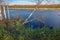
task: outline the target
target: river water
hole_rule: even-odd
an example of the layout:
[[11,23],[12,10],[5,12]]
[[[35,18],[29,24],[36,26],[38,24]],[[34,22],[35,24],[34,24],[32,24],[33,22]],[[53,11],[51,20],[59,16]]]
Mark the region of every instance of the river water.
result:
[[[29,20],[33,20],[32,19],[40,17],[42,21],[43,21],[46,26],[48,26],[59,27],[60,25],[60,10],[36,10],[33,14],[29,19]],[[11,19],[17,17],[17,16],[23,19],[29,18],[28,17],[33,10],[23,9],[9,9],[10,17]],[[27,26],[31,26],[30,25],[29,23],[31,23],[32,26],[36,27],[40,25],[38,21],[35,20],[27,23],[26,24]],[[6,11],[7,15],[8,15],[7,9]]]

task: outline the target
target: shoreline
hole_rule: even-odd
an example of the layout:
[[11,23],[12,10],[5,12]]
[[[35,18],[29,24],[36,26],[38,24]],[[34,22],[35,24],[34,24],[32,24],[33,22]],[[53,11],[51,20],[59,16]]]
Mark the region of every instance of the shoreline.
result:
[[[55,10],[60,10],[60,4],[54,4],[54,5],[5,5],[5,8],[7,8],[7,6],[8,6],[9,9],[33,9],[31,10],[36,9],[36,6],[38,11],[38,9],[41,10],[47,10],[45,9],[52,10],[50,9]],[[1,8],[3,6],[1,5],[0,5]]]

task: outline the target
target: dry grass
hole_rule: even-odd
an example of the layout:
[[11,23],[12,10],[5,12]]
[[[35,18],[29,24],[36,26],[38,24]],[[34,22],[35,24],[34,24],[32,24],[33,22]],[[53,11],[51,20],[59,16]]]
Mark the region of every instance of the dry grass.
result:
[[[35,8],[37,6],[39,8],[60,8],[60,4],[53,4],[51,5],[37,5],[39,6],[35,5],[8,5],[9,8]],[[6,7],[7,7],[7,6],[6,5]]]

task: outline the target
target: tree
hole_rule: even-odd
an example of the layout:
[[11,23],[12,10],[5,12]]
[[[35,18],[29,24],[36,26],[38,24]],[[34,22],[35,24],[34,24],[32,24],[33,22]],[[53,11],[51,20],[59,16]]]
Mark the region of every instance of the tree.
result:
[[6,13],[4,1],[5,0],[1,0],[1,3],[4,14],[5,20],[6,18]]
[[0,1],[0,6],[1,4],[1,0]]
[[9,2],[9,0],[6,0],[7,9],[8,15],[8,19],[10,19],[9,7],[8,8]]
[[37,6],[35,8],[26,19],[23,23],[23,24],[27,22],[29,20],[36,10],[40,3],[42,3],[43,0],[38,0]]

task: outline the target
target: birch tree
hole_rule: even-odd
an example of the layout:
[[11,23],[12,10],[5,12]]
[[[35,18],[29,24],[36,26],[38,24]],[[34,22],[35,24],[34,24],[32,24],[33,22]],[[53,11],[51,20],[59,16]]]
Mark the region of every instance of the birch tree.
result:
[[3,7],[4,16],[5,20],[7,17],[6,16],[6,12],[5,7],[4,0],[1,0],[2,7]]

